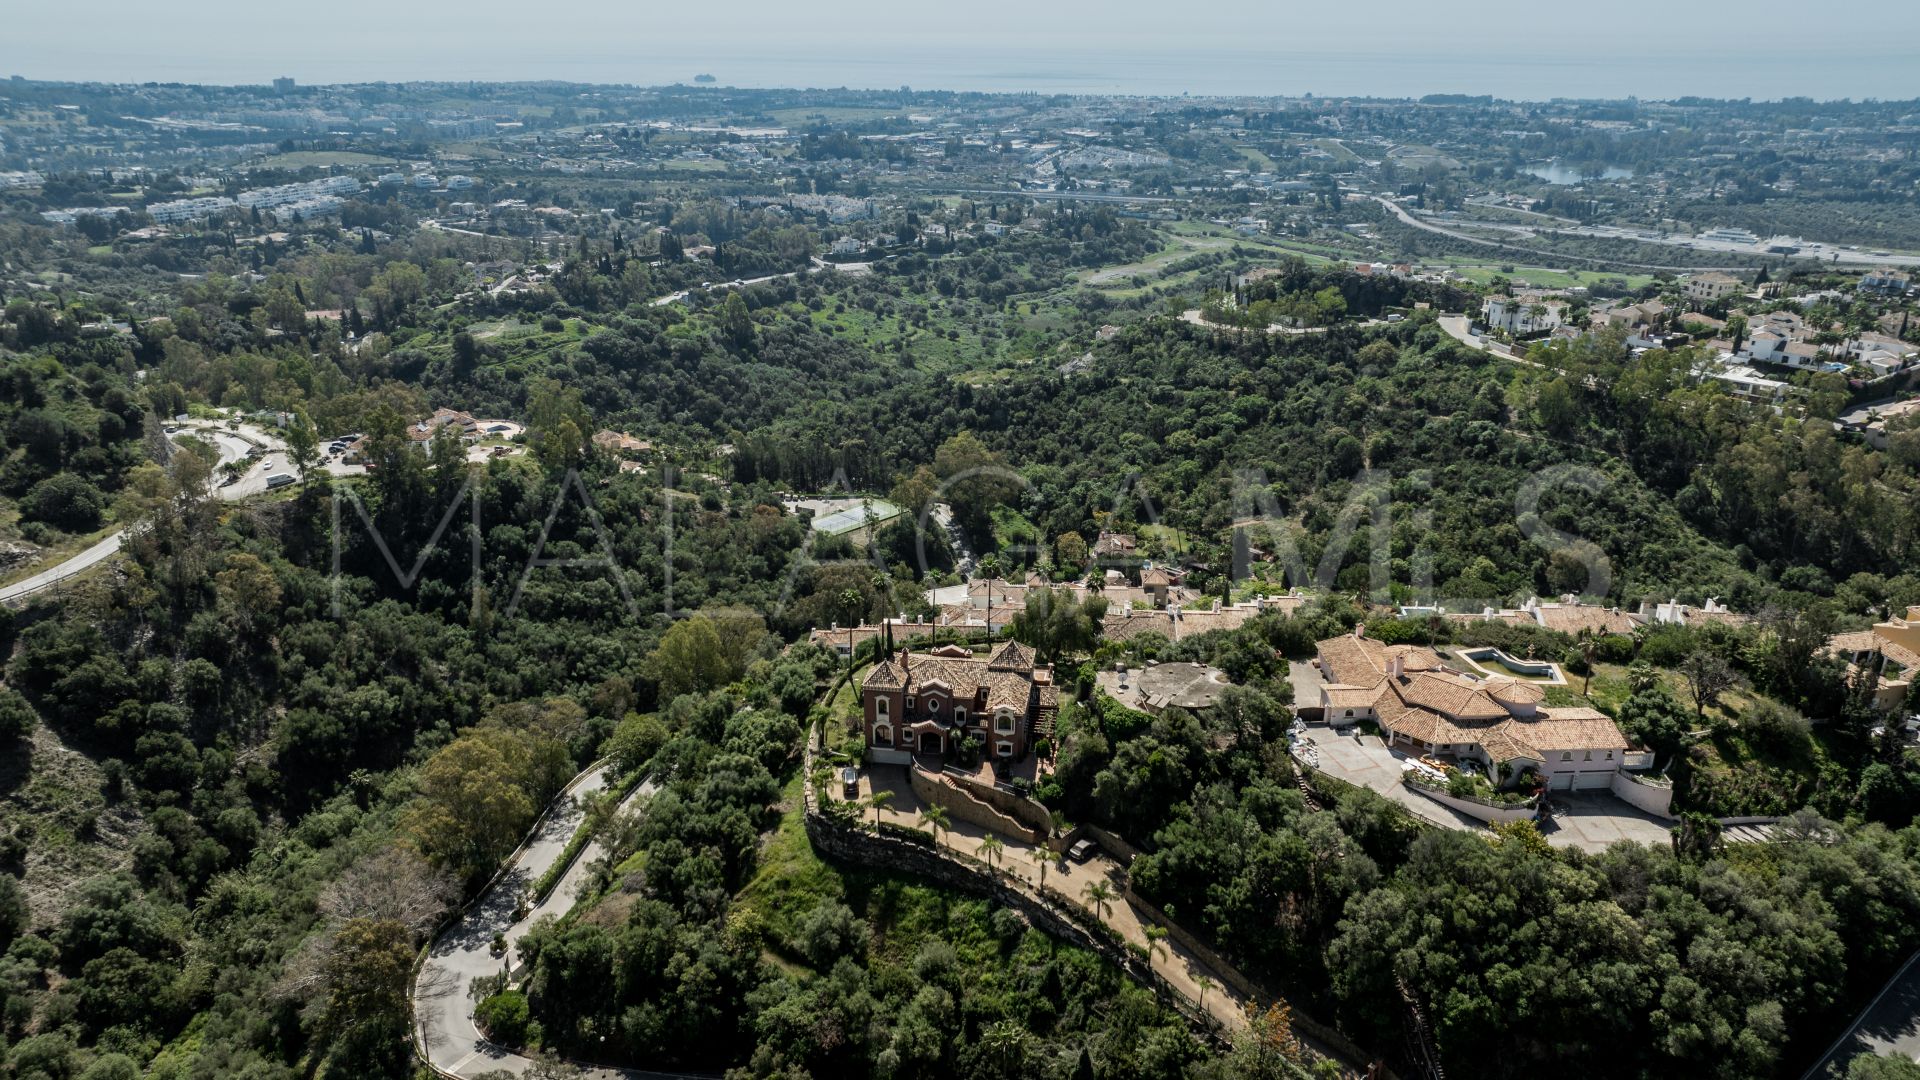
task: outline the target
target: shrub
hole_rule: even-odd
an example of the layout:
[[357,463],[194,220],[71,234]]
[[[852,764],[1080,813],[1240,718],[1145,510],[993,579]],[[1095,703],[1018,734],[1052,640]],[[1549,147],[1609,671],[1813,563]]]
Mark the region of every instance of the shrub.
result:
[[1779,756],[1789,756],[1805,746],[1810,738],[1810,723],[1791,709],[1763,699],[1754,703],[1740,718],[1739,727],[1749,744],[1755,748]]
[[40,482],[31,489],[21,503],[21,517],[70,532],[83,533],[98,529],[106,507],[106,497],[92,484],[74,473],[61,473]]
[[476,1021],[493,1041],[515,1047],[522,1045],[526,1037],[530,1014],[528,1001],[520,991],[508,990],[491,995],[480,1003],[475,1012]]
[[10,743],[26,736],[33,730],[36,722],[36,714],[24,697],[12,689],[0,689],[0,743]]
[[831,966],[833,959],[844,954],[859,956],[865,952],[870,934],[868,925],[840,900],[830,898],[821,901],[802,920],[798,929],[798,948],[816,968],[824,970]]

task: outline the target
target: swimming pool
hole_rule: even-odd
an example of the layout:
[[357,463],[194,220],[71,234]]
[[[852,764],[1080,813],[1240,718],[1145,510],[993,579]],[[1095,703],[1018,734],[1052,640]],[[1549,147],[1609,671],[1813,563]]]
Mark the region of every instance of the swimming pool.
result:
[[1564,681],[1556,664],[1544,661],[1523,660],[1512,657],[1497,648],[1487,647],[1461,651],[1462,655],[1480,666],[1498,665],[1509,673],[1524,678],[1557,681]]

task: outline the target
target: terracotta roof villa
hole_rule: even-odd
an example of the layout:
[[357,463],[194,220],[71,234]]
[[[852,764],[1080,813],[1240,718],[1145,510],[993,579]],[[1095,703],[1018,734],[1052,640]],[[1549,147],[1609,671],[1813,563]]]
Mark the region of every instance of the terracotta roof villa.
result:
[[1351,634],[1318,642],[1316,663],[1323,681],[1320,702],[1327,720],[1338,727],[1370,719],[1378,724],[1390,746],[1411,753],[1477,760],[1489,766],[1489,774],[1513,779],[1529,768],[1539,773],[1550,788],[1581,790],[1608,788],[1620,769],[1650,767],[1653,754],[1632,747],[1615,723],[1603,713],[1587,707],[1547,707],[1542,686],[1503,675],[1479,677],[1452,666],[1438,652],[1424,646],[1384,644],[1366,637],[1363,625]]
[[1849,679],[1856,679],[1870,671],[1875,680],[1873,701],[1876,708],[1891,711],[1907,706],[1908,711],[1913,711],[1910,689],[1915,676],[1920,674],[1920,604],[1908,608],[1904,617],[1895,616],[1873,626],[1871,630],[1837,635],[1828,641],[1828,652],[1845,660],[1849,666]]
[[1035,737],[1049,734],[1059,705],[1051,665],[1036,667],[1031,649],[1017,642],[1006,642],[984,659],[951,647],[920,653],[904,650],[871,668],[862,687],[864,721],[870,758],[898,762],[912,754],[946,755],[969,733],[979,738],[990,756],[1017,760],[1025,757]]

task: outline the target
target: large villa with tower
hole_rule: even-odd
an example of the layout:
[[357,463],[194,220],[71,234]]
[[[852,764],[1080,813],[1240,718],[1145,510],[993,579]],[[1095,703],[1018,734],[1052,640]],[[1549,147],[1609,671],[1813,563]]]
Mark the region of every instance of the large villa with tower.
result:
[[1590,707],[1545,707],[1545,689],[1538,683],[1502,674],[1474,673],[1455,665],[1431,648],[1404,644],[1388,645],[1366,637],[1364,625],[1351,634],[1318,642],[1316,663],[1322,683],[1319,702],[1329,723],[1339,727],[1372,720],[1390,747],[1411,754],[1480,761],[1497,780],[1512,783],[1531,770],[1552,790],[1607,790],[1621,770],[1650,768],[1653,753],[1633,747],[1610,717]]
[[1036,666],[1031,649],[1016,642],[1005,642],[983,659],[962,646],[949,645],[918,653],[903,650],[879,663],[868,673],[862,689],[864,729],[871,757],[901,760],[910,754],[947,756],[968,735],[976,736],[988,757],[1011,760],[1025,759],[1036,738],[1049,734],[1059,703],[1051,665]]

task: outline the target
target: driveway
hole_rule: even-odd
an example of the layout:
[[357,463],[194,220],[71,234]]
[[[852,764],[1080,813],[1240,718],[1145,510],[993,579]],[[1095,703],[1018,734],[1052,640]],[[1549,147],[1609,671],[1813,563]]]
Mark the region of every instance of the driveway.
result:
[[[1320,771],[1339,779],[1376,790],[1423,819],[1442,826],[1479,832],[1487,825],[1406,787],[1402,782],[1402,754],[1390,749],[1376,736],[1341,734],[1327,726],[1308,727],[1305,738],[1317,749]],[[1543,835],[1554,846],[1595,852],[1625,840],[1660,845],[1670,844],[1670,824],[1604,792],[1553,792],[1550,802],[1552,816],[1540,824]]]
[[1402,781],[1401,755],[1389,749],[1378,736],[1359,734],[1343,734],[1330,727],[1314,726],[1307,729],[1305,739],[1317,748],[1320,770],[1337,779],[1375,790],[1422,819],[1444,827],[1473,831],[1484,829],[1484,824],[1405,787]]
[[[435,939],[417,977],[413,992],[415,1019],[428,1061],[438,1071],[462,1078],[496,1070],[520,1076],[532,1068],[535,1062],[485,1040],[473,1021],[474,1002],[467,991],[473,979],[504,971],[515,947],[542,915],[563,915],[578,901],[592,862],[604,853],[598,842],[586,844],[545,901],[518,922],[512,917],[517,900],[562,854],[585,814],[584,797],[603,789],[612,778],[611,766],[602,764],[579,775],[559,801],[538,821],[530,838],[510,864],[460,920]],[[642,1080],[683,1075],[595,1068],[585,1072],[586,1077]],[[622,804],[623,811],[658,790],[651,779],[637,787]],[[505,937],[509,951],[496,957],[490,947],[496,933]]]
[[[1021,838],[995,833],[1003,848],[995,854],[982,847],[989,830],[956,818],[938,835],[939,848],[994,865],[1001,874],[1029,887],[1044,885],[1060,893],[1068,902],[1094,914],[1133,946],[1146,947],[1148,924],[1137,910],[1121,898],[1127,879],[1126,867],[1102,850],[1077,863],[1054,855],[1035,862],[1035,846]],[[1192,1001],[1205,1000],[1207,1011],[1229,1031],[1241,1029],[1246,1024],[1243,1000],[1200,960],[1177,942],[1167,938],[1156,946],[1151,968]],[[904,766],[866,765],[861,768],[859,791],[864,800],[876,790],[892,792],[892,798],[879,812],[880,819],[902,827],[925,830],[924,805],[913,792]],[[1085,897],[1085,889],[1096,881],[1105,884],[1114,896],[1096,913]],[[1316,1044],[1314,1048],[1325,1056],[1334,1057],[1330,1049]],[[837,780],[830,793],[832,798],[840,798]],[[875,811],[866,809],[861,816],[872,820]],[[1210,989],[1202,993],[1202,978]]]
[[1596,852],[1616,843],[1630,841],[1666,846],[1671,843],[1671,824],[1604,792],[1553,792],[1550,798],[1551,817],[1540,826],[1543,834],[1553,846]]
[[1289,661],[1289,682],[1293,689],[1294,705],[1296,712],[1303,707],[1317,710],[1320,706],[1320,697],[1323,680],[1318,668],[1313,663],[1302,661]]

